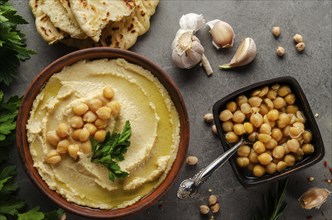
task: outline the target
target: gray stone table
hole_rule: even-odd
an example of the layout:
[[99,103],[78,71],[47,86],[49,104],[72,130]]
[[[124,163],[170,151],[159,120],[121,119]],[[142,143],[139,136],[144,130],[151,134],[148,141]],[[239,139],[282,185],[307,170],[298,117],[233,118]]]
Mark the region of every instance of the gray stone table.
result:
[[[316,119],[319,126],[325,146],[326,154],[324,159],[313,166],[291,176],[287,198],[288,208],[282,219],[299,220],[311,216],[315,219],[332,219],[332,198],[318,210],[303,210],[296,199],[306,190],[314,186],[332,189],[331,185],[323,180],[331,178],[331,173],[323,165],[324,160],[332,167],[331,132],[332,123],[331,98],[331,1],[180,1],[162,0],[151,20],[151,28],[130,50],[145,56],[161,66],[177,84],[185,100],[188,110],[191,134],[188,154],[199,157],[199,164],[194,168],[184,165],[175,183],[162,199],[150,208],[124,219],[182,219],[209,219],[199,214],[199,206],[206,203],[209,195],[208,189],[218,196],[221,208],[219,213],[215,215],[215,219],[250,219],[255,207],[261,204],[261,194],[272,186],[268,184],[246,189],[238,182],[228,162],[214,174],[200,190],[200,194],[189,200],[180,200],[175,197],[179,183],[184,179],[194,174],[223,152],[220,142],[211,132],[210,127],[203,122],[203,116],[210,111],[216,101],[237,89],[255,82],[275,77],[288,75],[297,79],[304,90],[313,112],[320,114]],[[232,25],[236,34],[235,47],[225,50],[216,50],[211,43],[211,38],[207,28],[200,30],[197,35],[204,46],[208,57],[215,72],[211,77],[207,77],[202,69],[198,66],[190,70],[181,70],[175,67],[171,60],[171,43],[179,27],[178,20],[182,15],[191,12],[203,14],[206,20],[219,19],[226,21]],[[31,59],[21,64],[17,78],[11,87],[6,90],[8,95],[23,95],[34,78],[44,67],[57,58],[74,50],[62,45],[48,46],[41,38],[36,31],[33,17],[29,9],[27,1],[12,0],[10,1],[29,24],[21,26],[21,30],[26,34],[28,48],[37,52]],[[10,153],[10,162],[18,166],[19,172],[17,179],[21,187],[19,195],[27,201],[30,208],[39,205],[44,210],[52,210],[57,206],[38,190],[29,179],[23,169],[15,148]],[[231,71],[221,71],[216,67],[230,60],[241,40],[249,35],[256,41],[258,53],[254,62],[245,69]],[[307,45],[303,54],[296,53],[292,37],[296,33],[302,34]],[[276,55],[275,50],[280,44],[286,49],[286,56],[281,60]],[[280,26],[283,34],[276,40],[271,33],[272,26]],[[81,217],[68,213],[68,219],[86,219]],[[307,180],[310,175],[316,179],[309,184]]]

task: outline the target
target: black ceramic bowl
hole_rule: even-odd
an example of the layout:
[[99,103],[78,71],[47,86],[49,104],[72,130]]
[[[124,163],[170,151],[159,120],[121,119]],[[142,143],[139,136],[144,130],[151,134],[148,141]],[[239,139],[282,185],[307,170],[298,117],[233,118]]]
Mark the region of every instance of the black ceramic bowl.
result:
[[315,148],[315,152],[309,156],[305,156],[304,159],[298,162],[292,167],[288,167],[281,173],[276,172],[274,175],[266,174],[261,177],[255,177],[251,175],[243,168],[237,167],[236,160],[237,155],[233,155],[230,161],[232,168],[241,184],[245,186],[252,186],[258,184],[279,180],[316,163],[322,159],[325,153],[322,138],[313,114],[305,95],[298,82],[293,77],[286,76],[255,83],[253,84],[238,90],[228,95],[214,104],[213,109],[213,113],[215,122],[221,143],[225,151],[233,146],[227,142],[225,138],[224,133],[221,127],[221,122],[219,119],[220,112],[226,109],[226,105],[229,101],[233,101],[240,95],[245,95],[249,96],[253,90],[266,86],[271,86],[278,83],[279,84],[288,85],[296,97],[296,104],[304,115],[306,119],[305,125],[305,129],[311,131],[313,137],[311,142]]

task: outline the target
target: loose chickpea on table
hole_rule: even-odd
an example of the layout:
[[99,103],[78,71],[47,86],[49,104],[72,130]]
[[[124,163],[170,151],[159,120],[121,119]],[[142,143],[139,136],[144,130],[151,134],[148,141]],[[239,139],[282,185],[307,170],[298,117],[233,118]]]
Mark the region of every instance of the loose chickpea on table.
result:
[[253,144],[251,146],[247,145],[242,146],[238,149],[236,162],[239,167],[246,168],[251,171],[254,176],[259,177],[267,174],[273,174],[277,172],[282,172],[288,167],[294,166],[296,162],[300,161],[307,155],[312,154],[315,150],[314,146],[310,143],[312,140],[312,134],[305,126],[305,119],[302,113],[296,104],[296,97],[288,85],[282,85],[276,84],[270,87],[266,86],[255,90],[248,95],[240,95],[234,100],[227,103],[225,109],[219,113],[219,118],[222,123],[221,127],[224,133],[226,141],[233,144],[239,141],[242,135],[247,135],[247,139]]

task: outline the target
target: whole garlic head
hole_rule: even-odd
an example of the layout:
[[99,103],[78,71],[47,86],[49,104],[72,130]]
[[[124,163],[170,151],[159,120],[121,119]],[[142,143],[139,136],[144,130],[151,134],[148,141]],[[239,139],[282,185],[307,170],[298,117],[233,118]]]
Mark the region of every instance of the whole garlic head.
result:
[[207,22],[207,25],[211,28],[210,33],[212,37],[212,43],[217,49],[222,48],[229,48],[233,46],[235,36],[233,28],[227,23],[223,21],[219,20],[215,19],[217,20],[214,20]]
[[177,67],[182,68],[189,69],[201,62],[203,54],[204,54],[204,49],[199,40],[194,34],[194,32],[190,30],[184,30],[180,29],[177,33],[175,39],[173,40],[172,47],[172,59],[174,63]]

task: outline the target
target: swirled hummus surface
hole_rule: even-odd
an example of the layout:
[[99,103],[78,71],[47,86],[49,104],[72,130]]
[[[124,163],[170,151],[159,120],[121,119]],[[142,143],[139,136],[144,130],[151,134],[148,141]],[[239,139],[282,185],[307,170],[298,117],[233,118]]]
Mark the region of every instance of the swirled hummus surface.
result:
[[[102,59],[90,61],[81,61],[65,68],[52,76],[36,98],[33,105],[27,125],[27,134],[34,165],[43,179],[51,189],[62,195],[69,201],[77,204],[94,208],[109,209],[126,207],[136,202],[155,188],[164,180],[174,161],[178,150],[180,126],[178,114],[166,90],[158,80],[147,70],[137,65],[130,63],[123,59]],[[59,123],[68,123],[72,115],[71,109],[78,103],[83,103],[102,95],[102,87],[111,86],[116,94],[113,99],[120,103],[121,111],[119,116],[108,121],[105,129],[109,132],[120,131],[127,120],[131,122],[131,144],[124,156],[124,160],[119,163],[120,168],[130,174],[125,179],[117,179],[113,183],[108,176],[108,171],[103,165],[91,162],[92,153],[78,152],[76,160],[67,155],[61,155],[61,162],[54,164],[47,163],[45,159],[48,152],[55,148],[48,143],[46,136],[47,132],[54,130]]]

